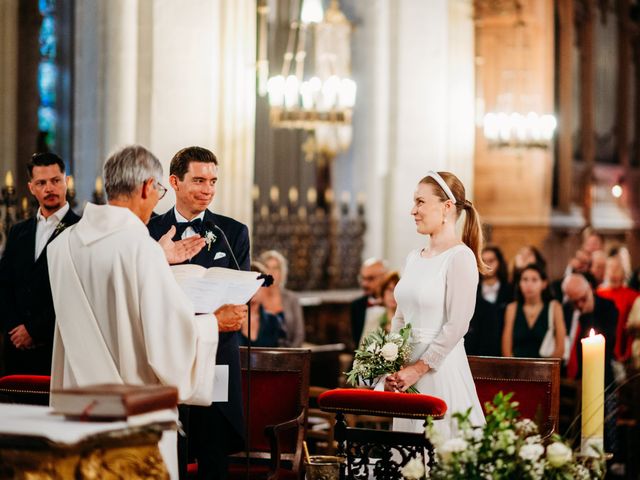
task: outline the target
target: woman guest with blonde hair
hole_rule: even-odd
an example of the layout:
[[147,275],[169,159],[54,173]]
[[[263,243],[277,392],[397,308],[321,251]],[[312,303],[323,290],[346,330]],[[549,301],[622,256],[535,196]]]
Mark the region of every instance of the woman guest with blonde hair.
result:
[[260,262],[265,265],[268,274],[273,276],[274,282],[271,288],[267,289],[263,301],[263,308],[268,312],[280,317],[283,323],[286,335],[280,342],[280,346],[285,347],[300,347],[304,341],[305,335],[305,331],[303,311],[298,298],[295,293],[285,288],[288,271],[288,263],[284,256],[279,252],[275,250],[269,250],[260,255]]
[[[242,325],[241,330],[240,345],[246,346],[274,348],[279,346],[279,344],[286,335],[281,317],[266,311],[264,307],[264,302],[268,291],[274,286],[259,288],[249,302],[249,313]],[[263,264],[253,261],[250,267],[251,271],[266,275],[267,269]]]
[[[456,429],[451,413],[470,410],[469,421],[475,425],[484,425],[484,417],[469,366],[464,346],[464,337],[474,312],[479,272],[484,273],[486,268],[481,258],[483,240],[479,215],[466,196],[464,186],[453,173],[431,171],[420,181],[414,194],[414,205],[411,211],[418,233],[429,237],[429,246],[409,252],[402,278],[394,291],[398,306],[391,326],[394,333],[409,323],[412,327],[412,357],[405,367],[385,379],[385,390],[404,391],[413,385],[421,392],[442,398],[448,405],[446,417],[434,424],[444,439],[450,438]],[[423,420],[394,419],[394,430],[424,432]],[[462,240],[456,235],[455,224],[464,212],[465,218]]]

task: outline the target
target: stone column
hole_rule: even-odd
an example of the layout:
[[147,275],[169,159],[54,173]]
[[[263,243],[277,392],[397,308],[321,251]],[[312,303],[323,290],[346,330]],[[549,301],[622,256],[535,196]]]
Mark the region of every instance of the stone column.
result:
[[17,92],[18,17],[18,0],[3,0],[0,4],[0,177],[0,184],[4,185],[4,175],[7,170],[13,170],[14,180],[16,176],[16,157],[17,153],[16,142],[17,106],[16,102]]
[[[220,184],[212,209],[249,223],[251,219],[251,186],[253,182],[253,147],[255,84],[255,2],[248,0],[229,2],[218,0],[116,0],[77,3],[76,82],[75,149],[81,199],[89,198],[95,176],[109,153],[125,144],[138,143],[145,145],[159,157],[168,178],[169,163],[174,153],[185,146],[197,145],[214,150],[220,161]],[[168,209],[175,201],[172,190],[158,206],[158,212]]]
[[[427,2],[416,0],[405,0],[401,2],[370,1],[355,16],[362,15],[363,20],[354,34],[354,71],[361,72],[354,124],[353,190],[366,192],[367,231],[365,256],[380,256],[388,259],[392,267],[401,268],[409,251],[425,244],[426,238],[417,234],[410,212],[417,183],[430,170],[450,170],[457,174],[465,184],[470,196],[473,191],[474,91],[473,59],[474,55],[472,4],[470,0],[434,0]],[[338,186],[341,176],[351,173],[337,162],[335,179]]]
[[558,4],[559,30],[559,47],[560,51],[559,58],[559,110],[562,114],[558,122],[558,153],[558,209],[564,212],[569,212],[572,196],[572,161],[573,151],[571,134],[572,134],[573,91],[572,84],[572,51],[574,39],[574,0],[559,0]]

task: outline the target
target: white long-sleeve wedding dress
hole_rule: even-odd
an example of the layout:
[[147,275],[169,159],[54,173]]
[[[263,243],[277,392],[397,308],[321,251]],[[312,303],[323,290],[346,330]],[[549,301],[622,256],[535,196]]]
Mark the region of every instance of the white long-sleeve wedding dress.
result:
[[[476,391],[464,347],[464,338],[474,311],[478,278],[477,262],[473,253],[465,244],[459,244],[431,258],[422,257],[419,249],[409,254],[402,277],[394,292],[398,305],[391,329],[396,332],[406,324],[412,324],[412,353],[409,365],[421,359],[431,368],[415,385],[420,393],[439,397],[445,401],[448,408],[445,418],[434,423],[444,441],[455,433],[455,424],[451,414],[472,408],[470,419],[473,425],[481,425],[485,423],[483,412]],[[420,420],[394,419],[393,430],[424,432],[424,422]]]

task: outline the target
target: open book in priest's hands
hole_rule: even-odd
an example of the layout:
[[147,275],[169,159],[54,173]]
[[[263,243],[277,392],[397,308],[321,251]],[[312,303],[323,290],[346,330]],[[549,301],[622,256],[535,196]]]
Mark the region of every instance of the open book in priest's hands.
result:
[[263,283],[263,279],[258,279],[260,272],[242,271],[219,267],[206,268],[195,264],[172,265],[171,267],[177,282],[192,302],[196,313],[212,313],[225,304],[239,305],[246,304],[257,291]]

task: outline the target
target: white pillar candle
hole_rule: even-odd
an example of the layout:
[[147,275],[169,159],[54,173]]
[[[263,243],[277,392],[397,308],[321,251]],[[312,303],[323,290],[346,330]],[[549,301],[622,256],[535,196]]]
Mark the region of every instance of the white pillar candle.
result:
[[[596,335],[592,328],[589,335],[581,340],[582,344],[582,439],[581,450],[584,455],[597,455],[603,448],[604,402],[604,377],[605,355],[605,338],[600,334]],[[596,447],[595,451],[592,447]]]

